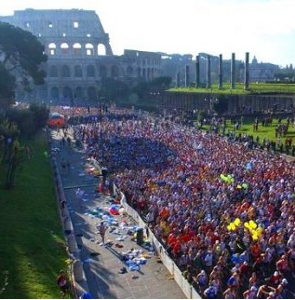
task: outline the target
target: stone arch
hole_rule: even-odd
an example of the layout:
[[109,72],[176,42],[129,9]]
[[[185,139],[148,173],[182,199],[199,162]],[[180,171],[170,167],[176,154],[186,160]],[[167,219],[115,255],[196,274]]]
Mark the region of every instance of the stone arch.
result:
[[127,76],[131,76],[130,77],[133,75],[134,70],[132,66],[127,66],[126,72]]
[[72,100],[73,98],[73,94],[71,88],[67,86],[66,85],[63,89],[63,97],[64,99],[68,99]]
[[53,65],[50,66],[49,76],[52,77],[58,77],[58,70],[57,66]]
[[97,95],[95,87],[91,86],[89,87],[88,87],[87,91],[87,95],[88,99],[94,101],[92,100],[97,101]]
[[93,56],[94,54],[94,48],[93,44],[89,43],[88,42],[85,46],[86,51],[86,55],[89,56]]
[[78,55],[81,54],[81,49],[82,47],[80,43],[75,43],[73,44],[74,54]]
[[74,97],[77,99],[83,99],[84,94],[83,91],[82,86],[81,88],[80,86],[76,88],[75,91]]
[[119,70],[118,66],[115,65],[111,67],[111,77],[114,77],[112,78],[117,77],[119,76]]
[[55,55],[56,53],[56,44],[54,43],[50,43],[48,46],[50,56],[51,55]]
[[68,44],[64,42],[64,43],[61,44],[60,47],[62,51],[63,54],[67,54],[69,51],[69,45]]
[[97,47],[97,54],[100,55],[106,55],[106,48],[104,44],[98,44]]
[[59,89],[56,87],[52,87],[50,91],[50,98],[53,100],[58,100],[59,98]]
[[74,76],[77,77],[81,78],[83,75],[82,71],[82,67],[80,65],[76,65],[74,69]]
[[137,69],[137,77],[141,77],[141,68],[139,66]]
[[95,69],[93,65],[88,65],[87,68],[87,77],[95,77]]
[[151,69],[149,68],[145,69],[147,70],[147,79],[149,80],[151,77]]
[[103,78],[107,77],[107,70],[106,66],[103,65],[99,67],[99,76]]
[[62,77],[70,77],[70,70],[69,66],[65,65],[63,65],[62,68]]

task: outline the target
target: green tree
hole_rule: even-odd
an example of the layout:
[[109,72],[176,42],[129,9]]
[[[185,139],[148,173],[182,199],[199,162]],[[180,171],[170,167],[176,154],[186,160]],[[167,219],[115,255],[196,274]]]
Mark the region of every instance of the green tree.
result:
[[103,78],[101,82],[100,93],[100,98],[106,98],[108,102],[109,101],[116,101],[116,99],[127,97],[127,96],[129,92],[129,88],[127,84],[121,81],[111,78]]
[[8,161],[9,161],[13,141],[17,139],[20,133],[20,132],[15,122],[11,122],[6,118],[5,118],[1,120],[0,125],[0,139],[1,143],[0,150],[0,159],[2,164]]
[[41,129],[45,127],[48,119],[49,113],[49,109],[44,104],[40,104],[32,103],[28,109],[26,108],[21,109],[13,107],[6,109],[5,115],[11,122],[15,122],[20,132],[21,137],[29,138],[33,136]]
[[169,88],[171,84],[173,78],[165,76],[161,76],[156,78],[149,82],[143,81],[139,82],[134,88],[133,86],[132,92],[137,94],[140,99],[147,98],[151,98],[151,95],[159,93]]
[[6,176],[5,187],[6,189],[10,189],[13,187],[14,183],[15,176],[17,168],[21,163],[25,161],[26,157],[25,156],[25,151],[24,147],[21,147],[19,141],[15,139],[12,143],[8,162],[8,166]]
[[21,82],[24,89],[26,90],[30,90],[33,84],[39,85],[44,83],[44,79],[46,75],[45,71],[42,69],[43,65],[47,60],[47,56],[44,52],[45,48],[33,34],[20,28],[4,22],[0,22],[0,100],[0,104],[7,107],[7,105],[12,104],[14,100],[14,93],[16,81]]
[[3,108],[9,106],[14,98],[15,82],[15,77],[8,72],[5,68],[3,64],[0,62],[0,104]]
[[29,111],[33,113],[34,123],[35,129],[35,133],[44,127],[45,127],[49,116],[50,111],[48,107],[45,107],[47,106],[43,104],[41,105],[34,103],[32,103],[29,108]]
[[150,86],[156,88],[156,87],[162,90],[164,89],[168,89],[170,87],[172,80],[172,78],[167,76],[162,76],[154,79],[150,82]]

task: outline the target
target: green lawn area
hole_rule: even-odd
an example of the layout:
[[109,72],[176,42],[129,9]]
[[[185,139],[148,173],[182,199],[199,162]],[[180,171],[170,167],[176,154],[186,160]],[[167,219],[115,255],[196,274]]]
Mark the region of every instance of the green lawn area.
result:
[[174,92],[178,92],[185,93],[183,92],[192,93],[206,93],[234,95],[258,94],[265,94],[269,93],[274,94],[272,93],[279,94],[295,94],[295,83],[262,83],[264,82],[255,83],[253,82],[249,84],[249,89],[247,90],[244,89],[244,83],[239,82],[235,84],[235,88],[231,90],[230,83],[226,82],[228,83],[223,83],[223,86],[220,90],[217,83],[213,83],[210,88],[180,87],[172,88],[167,91]]
[[[4,291],[0,294],[0,298],[14,299],[19,298],[29,298],[33,299],[44,298],[60,298],[61,296],[59,289],[56,283],[57,274],[60,269],[67,269],[67,256],[65,248],[65,242],[56,200],[51,168],[49,160],[45,157],[44,152],[47,147],[47,143],[44,132],[40,137],[28,142],[32,148],[33,157],[24,163],[20,171],[18,171],[13,189],[9,190],[3,190],[5,175],[2,165],[0,169],[0,235],[1,239],[0,256],[0,292],[5,282],[5,276],[7,280],[7,284]],[[4,275],[7,271],[7,277]]]
[[[264,138],[269,140],[270,141],[277,141],[277,138],[275,134],[275,129],[277,128],[278,124],[278,119],[273,119],[272,124],[268,126],[262,126],[260,121],[259,123],[258,130],[259,131],[253,131],[253,122],[249,122],[249,121],[243,124],[239,130],[234,130],[234,124],[231,124],[230,120],[227,120],[226,125],[226,133],[229,131],[233,132],[234,131],[236,136],[240,133],[244,133],[248,135],[252,135],[255,139],[258,135],[260,143],[260,145]],[[295,141],[295,129],[291,123],[290,125],[286,136],[281,136],[281,140],[284,145],[285,143],[285,139],[291,137],[293,140],[293,145]],[[204,128],[202,129],[208,130],[210,126],[206,125],[202,127]],[[286,119],[282,119],[282,124],[286,124]]]

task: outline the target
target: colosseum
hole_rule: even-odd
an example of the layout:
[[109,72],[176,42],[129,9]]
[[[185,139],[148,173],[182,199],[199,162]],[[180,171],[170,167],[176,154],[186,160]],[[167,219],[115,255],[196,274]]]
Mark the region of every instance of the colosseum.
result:
[[47,103],[62,103],[71,104],[78,102],[97,101],[100,97],[101,82],[105,77],[126,82],[130,82],[140,78],[149,81],[160,75],[161,55],[157,53],[134,50],[124,50],[124,54],[120,56],[114,55],[110,44],[109,34],[105,32],[99,17],[96,12],[91,10],[74,9],[68,10],[58,9],[46,10],[26,9],[14,11],[13,15],[0,17],[0,21],[9,23],[31,32],[36,35],[45,48],[48,59],[45,68],[47,75],[45,84],[34,88],[31,93],[24,92],[19,86],[16,92],[16,99],[23,99],[28,100],[39,99]]

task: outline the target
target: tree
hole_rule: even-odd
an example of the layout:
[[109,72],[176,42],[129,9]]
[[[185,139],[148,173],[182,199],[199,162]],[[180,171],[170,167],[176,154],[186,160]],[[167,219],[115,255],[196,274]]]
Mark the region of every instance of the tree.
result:
[[129,88],[127,84],[121,81],[111,78],[103,78],[101,81],[100,94],[100,98],[106,98],[108,102],[109,101],[114,101],[121,98],[127,97],[127,96],[129,92]]
[[8,189],[12,188],[14,183],[15,176],[17,167],[23,162],[26,160],[25,151],[24,147],[21,147],[19,142],[17,141],[19,140],[16,140],[12,142],[9,158],[8,165],[8,167],[6,175],[5,188]]
[[14,92],[16,84],[16,80],[20,82],[25,90],[30,90],[33,84],[39,85],[44,83],[44,79],[46,75],[45,71],[42,68],[43,64],[47,61],[47,56],[44,52],[45,48],[33,34],[20,28],[4,22],[0,22],[0,104],[6,107],[14,102]]
[[15,77],[10,74],[5,68],[3,64],[0,61],[0,104],[2,107],[6,107],[10,105],[12,101],[10,101],[14,98],[15,82]]
[[8,162],[10,158],[12,146],[12,142],[17,139],[20,133],[18,128],[15,122],[10,122],[7,118],[0,120],[0,139],[1,143],[0,148],[0,161],[2,164]]
[[137,94],[140,99],[146,98],[144,97],[150,98],[150,95],[157,93],[160,93],[165,90],[169,88],[171,83],[172,79],[171,77],[163,76],[156,78],[149,82],[144,81],[144,80],[140,82],[134,87],[133,86],[132,92]]
[[153,87],[158,87],[158,88],[163,90],[164,89],[168,89],[170,87],[172,80],[172,78],[167,76],[160,76],[162,77],[158,77],[154,79],[150,82],[150,85]]

